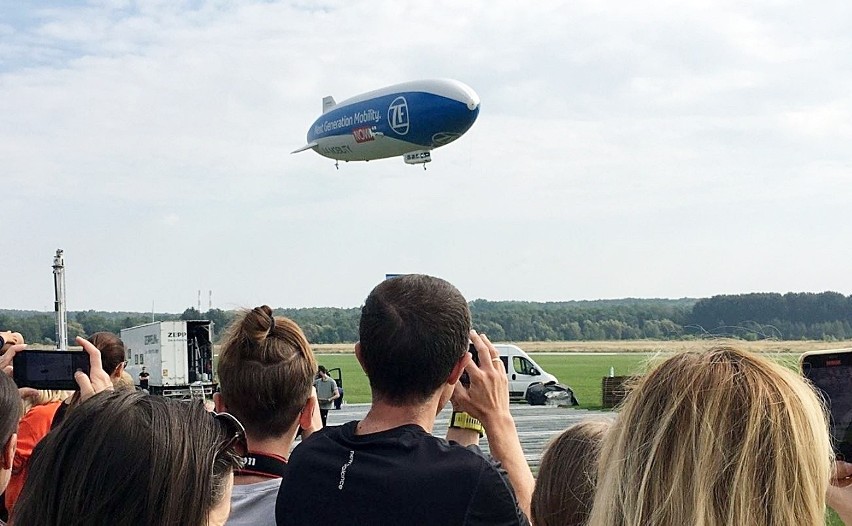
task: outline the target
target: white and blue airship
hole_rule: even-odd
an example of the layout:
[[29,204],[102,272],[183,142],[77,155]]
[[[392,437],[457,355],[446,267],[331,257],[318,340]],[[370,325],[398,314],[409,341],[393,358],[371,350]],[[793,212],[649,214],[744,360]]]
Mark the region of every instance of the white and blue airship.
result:
[[480,99],[473,89],[461,82],[447,79],[407,82],[368,92],[337,103],[331,96],[323,98],[323,113],[313,124],[307,134],[307,144],[291,153],[296,153],[311,149],[324,156],[339,161],[365,161],[402,156],[406,164],[424,164],[431,161],[431,150],[453,142],[466,132],[476,120],[480,107]]

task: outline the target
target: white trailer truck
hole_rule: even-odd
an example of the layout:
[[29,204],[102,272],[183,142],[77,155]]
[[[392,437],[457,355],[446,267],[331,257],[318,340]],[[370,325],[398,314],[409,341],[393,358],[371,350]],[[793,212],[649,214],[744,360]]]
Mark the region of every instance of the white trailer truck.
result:
[[126,347],[128,363],[125,370],[133,377],[135,384],[140,385],[140,373],[144,366],[149,374],[148,387],[151,394],[184,398],[200,397],[207,398],[211,397],[215,388],[213,380],[213,351],[211,322],[207,320],[169,321],[154,322],[121,330],[121,338]]

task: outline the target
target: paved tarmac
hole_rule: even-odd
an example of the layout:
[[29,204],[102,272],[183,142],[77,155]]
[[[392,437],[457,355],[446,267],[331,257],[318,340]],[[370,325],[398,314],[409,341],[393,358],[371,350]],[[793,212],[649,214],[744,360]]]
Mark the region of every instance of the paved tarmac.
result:
[[[543,449],[552,437],[568,427],[578,422],[589,419],[612,418],[613,413],[551,406],[531,406],[524,404],[512,404],[511,409],[526,458],[534,473],[537,473]],[[362,419],[370,408],[370,404],[346,404],[339,410],[330,410],[328,417],[328,425],[339,425],[349,421]],[[445,435],[451,411],[448,405],[437,417],[434,433],[439,436]],[[481,440],[480,448],[488,452],[487,436]]]

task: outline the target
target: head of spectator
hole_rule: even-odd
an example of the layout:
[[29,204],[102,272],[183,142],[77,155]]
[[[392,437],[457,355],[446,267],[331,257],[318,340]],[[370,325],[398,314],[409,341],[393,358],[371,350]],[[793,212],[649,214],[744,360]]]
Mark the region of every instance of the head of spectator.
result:
[[440,407],[446,404],[461,373],[460,361],[468,349],[471,324],[471,318],[467,301],[453,285],[442,279],[425,275],[411,274],[388,279],[376,286],[368,296],[362,309],[359,327],[359,342],[356,346],[356,355],[368,377],[374,402],[379,401],[392,406],[415,405],[424,403],[440,390]]
[[[277,526],[294,526],[316,522],[318,509],[330,517],[342,517],[351,524],[403,524],[409,522],[436,524],[529,524],[527,518],[534,481],[520,443],[510,410],[508,379],[498,351],[488,339],[470,330],[471,319],[467,302],[457,289],[442,279],[423,275],[405,275],[384,280],[371,291],[362,307],[356,355],[369,380],[373,401],[365,418],[326,428],[294,449],[281,482],[275,513]],[[436,416],[452,397],[455,410],[445,440],[433,434]],[[476,447],[482,432],[488,433],[491,456],[486,455]],[[468,350],[472,342],[481,360],[475,364]],[[467,371],[469,382],[462,388],[459,379]]]
[[96,524],[159,526],[178,524],[191,526],[222,525],[227,520],[234,469],[240,465],[240,453],[237,449],[241,435],[239,425],[230,415],[214,416],[199,404],[182,402],[132,391],[106,391],[93,396],[69,413],[62,425],[44,438],[32,457],[30,475],[11,517],[13,524],[27,525]]
[[602,445],[597,489],[589,525],[701,524],[708,526],[762,524],[781,526],[825,525],[825,497],[832,469],[833,456],[828,431],[826,412],[815,392],[799,375],[767,358],[723,345],[704,352],[688,352],[671,357],[643,377],[628,396],[620,414]]
[[218,410],[231,412],[245,425],[250,449],[259,441],[284,437],[294,441],[299,423],[305,428],[311,427],[311,418],[315,410],[315,399],[311,398],[314,376],[318,367],[311,348],[299,325],[286,317],[273,317],[271,308],[265,305],[242,313],[233,321],[222,344],[217,369],[221,391],[213,396]]
[[74,393],[73,391],[55,390],[39,390],[27,388],[20,391],[21,399],[23,403],[23,413],[25,414],[33,407],[49,404],[53,402],[60,402],[65,400]]
[[96,332],[86,339],[93,344],[101,351],[102,361],[104,370],[109,376],[115,380],[121,377],[125,367],[126,361],[126,351],[124,343],[116,334],[109,332]]
[[15,383],[8,375],[0,373],[0,454],[2,458],[0,462],[0,492],[4,491],[10,479],[16,446],[18,425],[22,412],[21,398]]
[[131,390],[135,389],[135,385],[132,377],[125,369],[117,378],[113,378],[113,384],[115,390]]
[[611,421],[582,421],[568,428],[549,443],[542,457],[531,505],[532,522],[538,526],[582,526],[586,524],[593,503],[597,474],[600,445],[611,425]]
[[324,378],[328,377],[328,372],[327,368],[323,365],[319,365],[318,368],[317,373],[317,377],[320,378]]

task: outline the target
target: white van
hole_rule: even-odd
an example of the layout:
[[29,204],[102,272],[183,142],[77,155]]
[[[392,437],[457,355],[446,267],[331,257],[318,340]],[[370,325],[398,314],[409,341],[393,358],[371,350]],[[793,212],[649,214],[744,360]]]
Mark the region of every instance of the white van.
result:
[[510,399],[517,400],[526,400],[526,392],[530,385],[538,383],[558,382],[556,377],[547,372],[518,347],[511,344],[495,344],[495,348],[499,351],[501,359],[506,369],[509,382]]

